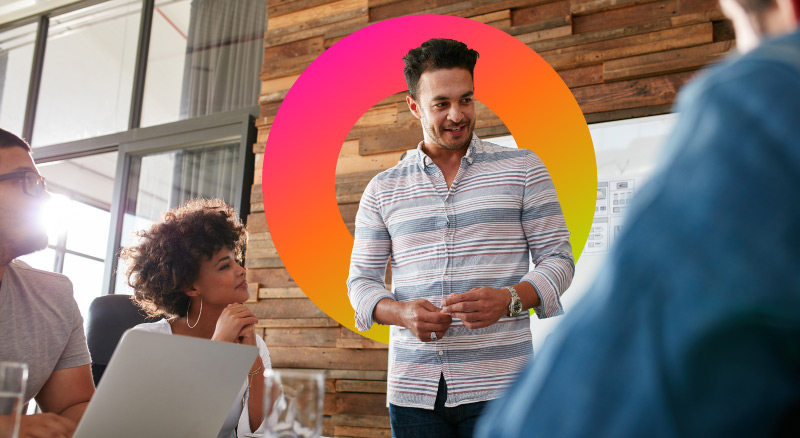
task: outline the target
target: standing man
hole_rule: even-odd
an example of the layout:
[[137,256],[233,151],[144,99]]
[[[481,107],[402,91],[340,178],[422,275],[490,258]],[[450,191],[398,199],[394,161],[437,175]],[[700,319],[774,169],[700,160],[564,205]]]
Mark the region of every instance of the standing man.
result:
[[[392,325],[387,395],[394,437],[470,437],[476,419],[487,401],[500,397],[533,354],[528,309],[534,309],[540,318],[563,314],[559,297],[568,287],[575,271],[568,232],[550,175],[538,157],[528,150],[504,148],[479,140],[473,133],[475,125],[473,71],[479,54],[459,41],[434,38],[404,56],[409,109],[421,122],[424,140],[396,166],[377,175],[366,188],[359,207],[348,284],[349,295],[359,330],[368,330],[374,322]],[[385,267],[391,257],[394,294],[385,288]],[[530,259],[536,268],[529,272]]]
[[29,372],[24,402],[34,397],[44,414],[26,415],[21,418],[20,437],[71,437],[94,391],[89,355],[83,330],[83,321],[73,297],[71,282],[63,275],[33,269],[14,258],[46,248],[48,236],[40,224],[43,203],[49,196],[45,189],[44,179],[38,173],[30,154],[30,145],[10,132],[0,129],[0,360],[28,363]]
[[[719,65],[683,89],[678,104],[679,120],[668,142],[665,164],[633,201],[626,226],[596,284],[562,322],[540,354],[504,398],[489,408],[479,428],[481,437],[527,437],[533,432],[545,437],[703,437],[800,436],[800,186],[800,33],[797,29],[800,0],[722,0],[723,9],[733,20],[740,50],[752,50]],[[771,37],[793,32],[776,40]]]

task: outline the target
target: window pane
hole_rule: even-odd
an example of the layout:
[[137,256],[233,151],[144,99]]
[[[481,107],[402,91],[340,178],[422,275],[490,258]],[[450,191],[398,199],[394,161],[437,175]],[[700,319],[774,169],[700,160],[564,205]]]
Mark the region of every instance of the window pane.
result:
[[254,106],[257,102],[261,84],[259,78],[263,56],[263,40],[266,27],[266,2],[262,0],[215,1],[193,2],[185,0],[161,0],[156,2],[153,21],[142,117],[142,127]]
[[105,258],[106,253],[110,218],[109,211],[97,208],[80,202],[75,201],[72,203],[69,220],[69,232],[67,237],[66,246],[67,250],[78,252],[100,258]]
[[153,16],[152,27],[141,122],[142,126],[150,126],[180,120],[180,106],[184,68],[187,46],[187,35],[189,28],[191,2],[187,0],[172,1],[168,0],[156,1],[155,10]]
[[71,254],[66,254],[64,262],[63,272],[71,281],[73,285],[74,295],[85,321],[87,317],[89,306],[94,298],[102,294],[103,272],[104,263]]
[[117,152],[100,154],[47,163],[39,164],[39,171],[47,180],[48,190],[54,195],[53,200],[59,202],[48,219],[48,231],[51,246],[56,244],[59,233],[66,233],[66,249],[105,259],[109,231],[110,209],[116,168]]
[[23,127],[30,76],[37,28],[37,24],[29,24],[0,33],[0,127],[21,136]]
[[[238,170],[239,150],[239,143],[225,144],[180,150],[134,158],[137,165],[131,165],[130,190],[124,202],[130,210],[123,215],[121,244],[123,248],[136,244],[135,231],[145,229],[158,220],[163,212],[194,198],[221,198],[233,206],[235,202],[236,184],[241,176]],[[131,293],[124,281],[126,268],[120,259],[117,268],[115,293]]]
[[54,269],[56,251],[51,248],[46,248],[46,249],[19,257],[18,259],[23,261],[33,268],[52,272]]
[[141,157],[141,166],[138,178],[139,182],[135,202],[135,216],[153,221],[157,220],[161,212],[167,210],[170,206],[170,199],[172,183],[174,176],[175,162],[178,151]]
[[141,0],[113,0],[51,18],[49,29],[39,99],[32,141],[34,146],[39,146],[87,138],[110,133],[123,131],[127,129],[139,27]]
[[135,195],[127,201],[130,206],[132,200],[135,205],[135,216],[153,221],[157,220],[163,211],[177,206],[191,199],[202,197],[211,198],[222,198],[233,205],[236,185],[241,173],[237,171],[239,155],[239,143],[219,145],[175,151],[141,157],[140,171],[131,178],[138,180]]

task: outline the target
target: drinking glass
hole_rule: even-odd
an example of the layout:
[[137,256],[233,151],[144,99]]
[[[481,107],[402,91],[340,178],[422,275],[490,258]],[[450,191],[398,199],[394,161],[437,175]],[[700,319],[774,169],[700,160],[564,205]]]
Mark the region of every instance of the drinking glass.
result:
[[25,388],[27,381],[28,369],[27,364],[23,363],[0,361],[0,438],[17,438]]
[[321,371],[299,370],[266,370],[264,374],[265,388],[265,395],[266,425],[264,433],[264,438],[317,438],[321,436],[324,392],[324,375]]

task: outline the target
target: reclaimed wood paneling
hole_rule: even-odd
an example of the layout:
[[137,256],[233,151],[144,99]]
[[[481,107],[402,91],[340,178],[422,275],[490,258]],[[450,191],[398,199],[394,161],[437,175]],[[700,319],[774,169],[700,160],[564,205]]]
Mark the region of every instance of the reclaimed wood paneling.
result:
[[342,21],[364,13],[367,7],[367,0],[340,0],[298,10],[284,14],[277,15],[270,18],[268,28],[272,30],[287,28],[293,28],[296,30],[315,27],[337,21]]
[[660,105],[672,103],[680,86],[691,77],[693,73],[679,73],[671,75],[652,77],[583,87],[574,89],[573,93],[578,100],[584,113],[590,113],[656,105]]
[[609,40],[605,40],[578,46],[563,48],[540,52],[541,56],[552,66],[557,70],[572,69],[586,65],[599,64],[614,60],[632,57],[644,54],[662,52],[679,48],[696,46],[713,42],[713,27],[711,23],[700,24],[630,36]]
[[328,317],[322,318],[272,318],[259,320],[257,327],[264,328],[298,328],[329,327],[339,327],[339,324],[334,320]]
[[[256,164],[248,221],[249,237],[246,258],[252,303],[247,304],[259,315],[258,333],[266,339],[276,368],[304,368],[324,370],[326,377],[324,436],[390,437],[388,414],[385,404],[387,347],[340,326],[311,303],[283,266],[264,219],[261,185],[264,146],[281,103],[306,66],[336,42],[372,23],[408,14],[446,14],[473,19],[507,32],[540,54],[558,73],[572,91],[589,123],[668,113],[680,88],[702,67],[725,56],[733,47],[734,31],[714,0],[270,0],[267,5],[269,20],[264,42],[264,63],[260,75],[262,86],[259,97],[260,113],[256,123],[258,134],[253,148]],[[404,151],[415,148],[423,135],[418,121],[408,110],[403,92],[379,101],[354,124],[342,146],[336,170],[336,193],[342,220],[352,234],[360,197],[369,181],[381,171],[395,165]],[[476,109],[476,133],[485,139],[510,133],[498,117],[478,102]],[[387,269],[387,285],[392,277]]]
[[[346,426],[334,425],[333,430],[334,435],[338,437],[369,438],[391,438],[391,430],[372,427],[364,427]],[[384,417],[387,422],[389,417]]]
[[312,347],[335,348],[340,335],[340,329],[337,327],[305,328],[292,327],[290,328],[280,327],[265,328],[265,334],[264,338],[270,347],[274,346],[287,347]]
[[573,30],[577,34],[617,28],[625,26],[633,22],[648,22],[677,15],[678,7],[678,0],[669,0],[665,1],[652,2],[610,10],[588,15],[573,17]]
[[388,357],[388,349],[365,349],[361,350],[338,348],[302,347],[294,346],[290,347],[270,346],[271,358],[274,367],[279,368],[340,369],[367,370],[385,370]]
[[604,12],[615,9],[659,1],[660,0],[596,0],[584,1],[574,0],[570,2],[571,4],[571,15],[576,16],[585,15],[593,13]]
[[511,14],[511,21],[514,26],[551,21],[556,22],[563,19],[563,23],[567,23],[571,21],[570,14],[570,3],[567,1],[557,1],[559,2],[549,3],[528,7],[517,8]]
[[604,81],[609,82],[624,79],[630,79],[651,76],[655,74],[660,74],[694,70],[705,65],[718,61],[733,47],[733,41],[725,41],[706,45],[682,49],[671,50],[610,61],[604,64],[603,77]]
[[266,299],[285,298],[302,298],[307,297],[300,288],[296,287],[274,287],[270,288],[258,288],[258,298],[266,300]]
[[278,319],[297,318],[317,318],[324,317],[325,313],[321,310],[308,299],[303,298],[301,299],[278,299],[262,300],[255,304],[249,306],[259,319],[269,319],[274,318]]

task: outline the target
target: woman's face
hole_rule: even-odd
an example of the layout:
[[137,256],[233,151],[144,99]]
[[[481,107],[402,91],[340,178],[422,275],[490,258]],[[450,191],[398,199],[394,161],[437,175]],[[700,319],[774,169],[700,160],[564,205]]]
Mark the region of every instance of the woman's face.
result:
[[193,288],[206,304],[225,306],[232,303],[241,303],[249,299],[249,293],[245,275],[246,270],[237,263],[233,251],[228,248],[224,248],[212,255],[211,259],[202,261],[199,270],[198,277],[193,284]]

